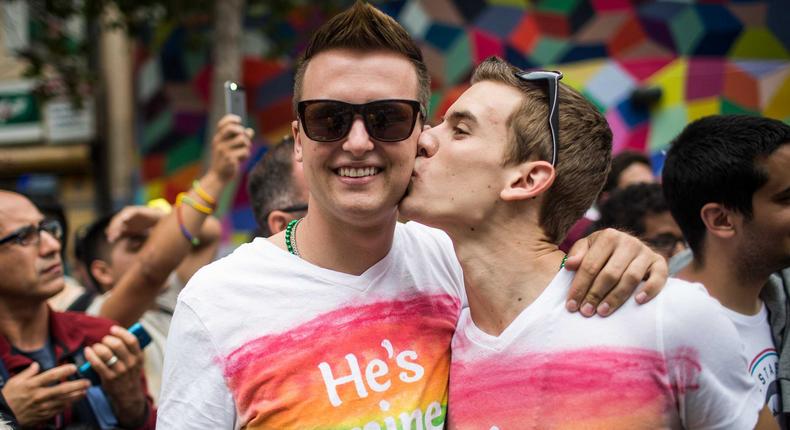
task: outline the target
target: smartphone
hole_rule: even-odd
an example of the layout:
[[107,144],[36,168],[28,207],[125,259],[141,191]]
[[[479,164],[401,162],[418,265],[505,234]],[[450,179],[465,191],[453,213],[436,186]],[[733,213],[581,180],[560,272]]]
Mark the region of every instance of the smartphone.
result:
[[226,113],[238,115],[242,119],[242,124],[246,124],[246,97],[244,88],[235,82],[229,81],[224,82],[224,89]]
[[[151,341],[150,335],[138,321],[127,330],[136,337],[141,349],[145,348]],[[87,361],[78,367],[78,375],[82,378],[89,379],[93,385],[100,385],[100,380],[98,374],[93,370],[90,362]]]

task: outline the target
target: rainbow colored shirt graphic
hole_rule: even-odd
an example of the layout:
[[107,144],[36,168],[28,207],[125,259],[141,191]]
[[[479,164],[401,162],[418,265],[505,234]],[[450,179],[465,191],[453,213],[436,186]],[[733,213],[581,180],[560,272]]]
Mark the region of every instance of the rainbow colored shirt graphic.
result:
[[169,334],[158,423],[164,429],[183,429],[442,429],[447,412],[450,344],[464,300],[462,274],[448,237],[439,231],[412,223],[397,225],[391,253],[358,277],[317,267],[282,250],[262,238],[240,247],[233,254],[198,271],[181,294]]

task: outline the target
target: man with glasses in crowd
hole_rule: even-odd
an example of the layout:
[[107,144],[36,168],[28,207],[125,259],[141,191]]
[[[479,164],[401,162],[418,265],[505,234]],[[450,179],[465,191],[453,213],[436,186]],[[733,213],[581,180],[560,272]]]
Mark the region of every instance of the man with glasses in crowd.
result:
[[[762,405],[756,387],[746,371],[736,331],[703,289],[672,279],[657,299],[640,308],[631,301],[610,318],[588,320],[565,311],[565,299],[575,273],[564,269],[566,256],[557,246],[569,228],[583,214],[603,185],[609,161],[612,135],[604,116],[575,90],[560,84],[561,72],[524,72],[497,58],[489,58],[475,70],[471,87],[448,109],[443,122],[420,135],[412,184],[400,207],[406,216],[445,231],[450,236],[464,272],[470,308],[463,309],[453,341],[448,423],[450,429],[509,429],[538,424],[542,428],[668,429],[755,428]],[[777,428],[767,409],[758,428]]]
[[[3,399],[22,427],[44,426],[54,428],[80,424],[94,428],[102,424],[128,429],[154,429],[155,413],[141,374],[143,356],[136,337],[108,320],[75,313],[54,312],[48,307],[47,300],[61,290],[64,284],[60,247],[63,230],[57,222],[47,220],[27,198],[14,192],[0,191],[0,310],[0,384]],[[100,386],[91,386],[89,381],[76,374],[77,366],[87,360],[100,378]]]
[[[285,231],[267,240],[259,238],[196,273],[179,298],[167,345],[159,424],[168,429],[243,428],[309,429],[314,428],[443,428],[446,409],[451,340],[460,310],[465,304],[462,273],[447,235],[416,223],[398,224],[398,205],[410,180],[430,89],[428,73],[418,48],[401,26],[371,6],[359,2],[323,25],[315,34],[296,70],[294,100],[298,120],[293,123],[296,161],[302,163],[309,193],[307,217],[290,222]],[[581,265],[593,276],[602,270],[606,276],[596,278],[592,288],[599,296],[625,274],[617,292],[600,305],[603,314],[624,302],[649,270],[651,285],[664,285],[665,262],[635,239],[609,231],[597,239]],[[592,276],[579,276],[580,293],[568,307],[594,314],[597,300],[583,301]]]
[[591,226],[593,231],[605,228],[615,228],[630,232],[641,239],[668,260],[676,254],[686,249],[685,242],[682,232],[672,216],[665,198],[661,184],[657,183],[638,183],[620,189],[614,190],[604,202],[598,207],[600,214],[600,219]]

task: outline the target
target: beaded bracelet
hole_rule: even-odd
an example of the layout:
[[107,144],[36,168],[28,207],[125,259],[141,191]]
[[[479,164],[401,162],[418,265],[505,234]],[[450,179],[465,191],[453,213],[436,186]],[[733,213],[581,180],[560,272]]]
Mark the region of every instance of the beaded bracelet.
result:
[[181,212],[183,205],[177,202],[176,209],[177,220],[181,231],[184,236],[194,248],[200,245],[200,240],[196,237],[191,234],[188,230],[184,224],[183,219],[182,212]]
[[211,206],[215,206],[217,202],[215,198],[213,197],[202,188],[198,180],[193,180],[193,188],[200,198],[202,199]]
[[207,206],[203,205],[190,197],[186,194],[182,192],[178,194],[176,202],[178,204],[186,204],[196,210],[207,215],[211,215],[213,213],[213,209]]

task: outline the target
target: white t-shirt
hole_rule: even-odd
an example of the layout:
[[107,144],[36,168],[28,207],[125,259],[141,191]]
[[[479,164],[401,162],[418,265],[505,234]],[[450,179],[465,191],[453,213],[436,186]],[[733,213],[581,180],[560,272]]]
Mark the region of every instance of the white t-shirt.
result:
[[451,340],[463,302],[463,276],[446,234],[415,223],[398,224],[389,254],[358,277],[317,267],[260,238],[196,272],[179,298],[166,349],[163,387],[158,414],[158,427],[168,429],[333,429],[409,428],[442,429],[445,417]]
[[778,354],[772,339],[771,330],[768,319],[768,312],[764,304],[758,314],[753,316],[741,314],[722,306],[724,313],[734,324],[739,333],[745,349],[749,372],[756,382],[763,396],[764,401],[770,408],[775,417],[779,412],[779,402],[780,398],[778,384],[776,380],[778,371]]
[[[176,300],[184,285],[179,279],[176,273],[172,272],[166,282],[166,288],[156,297],[156,308],[145,312],[139,321],[151,337],[151,342],[144,350],[144,372],[149,392],[156,406],[158,402],[158,397],[160,392],[166,342],[171,320],[176,304]],[[85,312],[90,315],[98,316],[103,304],[112,291],[96,296]]]
[[757,387],[744,369],[745,361],[737,331],[702,287],[671,278],[655,300],[639,307],[632,299],[610,317],[586,319],[577,313],[567,313],[564,302],[574,273],[562,269],[543,293],[498,336],[488,335],[474,325],[468,309],[463,309],[453,344],[448,424],[450,429],[520,429],[531,428],[562,429],[751,429],[756,422],[762,403]]

